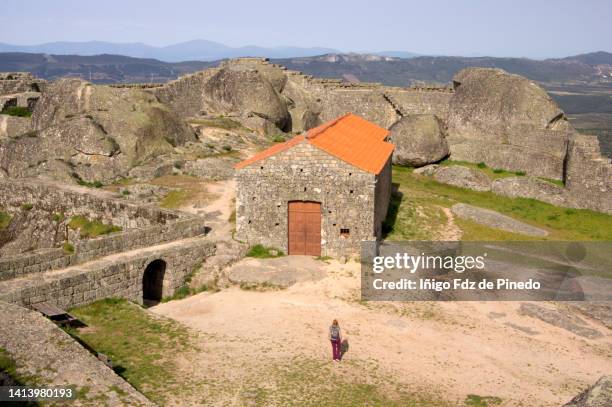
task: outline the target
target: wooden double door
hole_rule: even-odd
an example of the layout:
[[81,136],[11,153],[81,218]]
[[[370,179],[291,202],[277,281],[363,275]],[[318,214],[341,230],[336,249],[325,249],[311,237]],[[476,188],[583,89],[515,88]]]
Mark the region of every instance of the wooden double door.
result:
[[320,256],[321,252],[321,204],[317,202],[301,201],[291,201],[288,205],[288,251],[290,255],[303,255]]

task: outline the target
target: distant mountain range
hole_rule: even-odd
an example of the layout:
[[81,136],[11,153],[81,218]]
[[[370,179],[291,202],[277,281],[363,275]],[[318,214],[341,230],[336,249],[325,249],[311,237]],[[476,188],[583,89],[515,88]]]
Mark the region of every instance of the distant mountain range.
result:
[[274,59],[275,63],[319,77],[356,79],[363,82],[377,82],[397,86],[406,86],[421,83],[450,83],[454,74],[460,70],[469,67],[485,67],[500,68],[546,84],[578,82],[582,83],[597,82],[609,82],[612,86],[612,54],[602,51],[559,59],[534,60],[523,58],[472,57],[442,56],[420,56],[409,58],[378,57],[353,54],[330,54],[318,56]]
[[[0,52],[21,53],[38,53],[58,55],[73,55],[90,56],[104,54],[121,55],[140,58],[152,58],[168,62],[186,61],[193,60],[208,61],[245,56],[278,58],[310,56],[332,53],[336,53],[340,51],[329,48],[317,47],[307,48],[290,46],[269,48],[256,46],[231,47],[220,43],[201,39],[198,39],[162,47],[153,46],[142,43],[115,43],[98,41],[82,42],[53,42],[35,45],[15,45],[0,43]],[[389,51],[392,56],[410,56],[414,54],[399,51]]]

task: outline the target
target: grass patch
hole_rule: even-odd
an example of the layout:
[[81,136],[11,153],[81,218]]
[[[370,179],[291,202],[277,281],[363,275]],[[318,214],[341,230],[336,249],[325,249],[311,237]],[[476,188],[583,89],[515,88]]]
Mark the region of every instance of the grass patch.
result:
[[466,397],[466,399],[464,402],[466,406],[481,407],[488,407],[498,405],[502,403],[502,399],[498,397],[488,396],[480,396],[471,394]]
[[80,236],[83,238],[97,237],[98,236],[120,231],[122,230],[122,228],[114,225],[105,224],[98,220],[90,220],[83,216],[78,215],[71,218],[67,226],[74,230],[79,230]]
[[383,235],[385,239],[398,241],[405,240],[430,240],[434,239],[437,233],[447,222],[447,218],[440,207],[427,199],[419,198],[408,199],[402,192],[392,194],[387,218],[383,223]]
[[445,160],[440,163],[440,165],[445,166],[452,166],[457,165],[479,170],[493,180],[503,178],[520,176],[524,176],[527,174],[523,171],[509,171],[504,169],[498,168],[489,168],[485,163],[481,162],[477,164],[465,161]]
[[177,209],[196,202],[207,202],[210,198],[205,182],[195,177],[187,175],[166,175],[152,180],[151,184],[170,188],[174,188],[165,195],[158,204],[162,207],[170,209]]
[[67,254],[73,254],[75,251],[75,246],[68,242],[65,242],[62,246],[63,251]]
[[344,372],[338,371],[331,363],[300,357],[292,360],[290,364],[276,367],[266,375],[274,378],[274,389],[260,389],[254,393],[261,397],[258,405],[271,405],[330,406],[362,406],[417,407],[450,406],[451,404],[434,396],[413,393],[389,377],[373,380],[364,372],[366,368],[356,361],[346,360],[342,362]]
[[91,182],[83,180],[79,178],[77,178],[77,182],[79,185],[91,188],[101,188],[105,185],[100,181],[99,180],[91,181]]
[[331,256],[319,256],[315,257],[315,260],[326,262],[326,263],[333,259],[332,258]]
[[281,290],[285,287],[279,285],[268,282],[241,282],[239,286],[241,290],[252,291],[272,291]]
[[191,196],[188,191],[180,189],[176,190],[170,191],[164,196],[160,202],[160,206],[164,208],[174,209],[179,208],[186,205],[189,200]]
[[[395,209],[392,202],[389,213],[391,217],[396,210],[396,221],[392,221],[387,224],[387,229],[390,225],[395,236],[408,237],[416,233],[406,229],[420,226],[419,213],[410,215],[414,210],[415,205],[428,203],[448,207],[456,203],[461,202],[493,210],[538,227],[546,229],[550,232],[549,236],[541,239],[554,240],[612,240],[612,215],[605,214],[588,210],[563,208],[532,199],[503,197],[490,192],[481,192],[439,183],[429,177],[421,176],[413,173],[412,169],[394,166],[393,171],[393,181],[399,184],[399,190],[404,196]],[[489,232],[472,227],[469,237],[474,240],[488,240]],[[398,221],[403,216],[408,216],[409,221],[404,223]],[[525,236],[521,235],[521,240],[525,240]]]
[[12,106],[5,108],[0,114],[5,114],[10,116],[23,117],[31,117],[32,114],[27,108],[18,106]]
[[547,178],[539,177],[539,179],[560,187],[564,188],[565,187],[565,183],[561,180],[551,179]]
[[233,130],[244,129],[241,123],[232,119],[225,117],[220,116],[215,118],[197,119],[189,121],[190,124],[201,125],[208,127],[212,127],[219,128],[227,130]]
[[116,372],[155,403],[163,405],[167,394],[180,391],[186,381],[178,376],[178,368],[173,357],[175,354],[192,350],[193,346],[191,334],[179,324],[170,320],[154,317],[137,305],[118,299],[105,299],[86,306],[73,308],[70,312],[86,324],[89,328],[77,330],[70,330],[70,333],[96,351],[108,355],[112,361]]
[[283,252],[275,248],[271,247],[267,247],[260,244],[258,244],[250,247],[246,254],[247,257],[262,258],[274,258],[284,256]]
[[9,213],[2,211],[0,211],[0,230],[6,229],[10,224],[11,223],[12,217]]

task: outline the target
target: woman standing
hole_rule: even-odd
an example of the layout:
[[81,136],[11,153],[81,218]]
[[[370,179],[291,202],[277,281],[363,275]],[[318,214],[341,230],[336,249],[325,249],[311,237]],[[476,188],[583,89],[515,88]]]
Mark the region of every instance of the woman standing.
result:
[[329,329],[329,340],[331,341],[332,347],[333,356],[333,360],[339,362],[341,358],[341,333],[338,321],[334,319],[332,324]]

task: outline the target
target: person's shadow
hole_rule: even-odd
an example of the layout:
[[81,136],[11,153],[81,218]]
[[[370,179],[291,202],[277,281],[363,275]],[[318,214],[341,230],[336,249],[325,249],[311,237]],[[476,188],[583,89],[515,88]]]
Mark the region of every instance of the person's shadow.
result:
[[344,339],[341,343],[341,351],[340,358],[341,360],[344,356],[346,352],[347,353],[349,349],[349,344],[348,339]]

